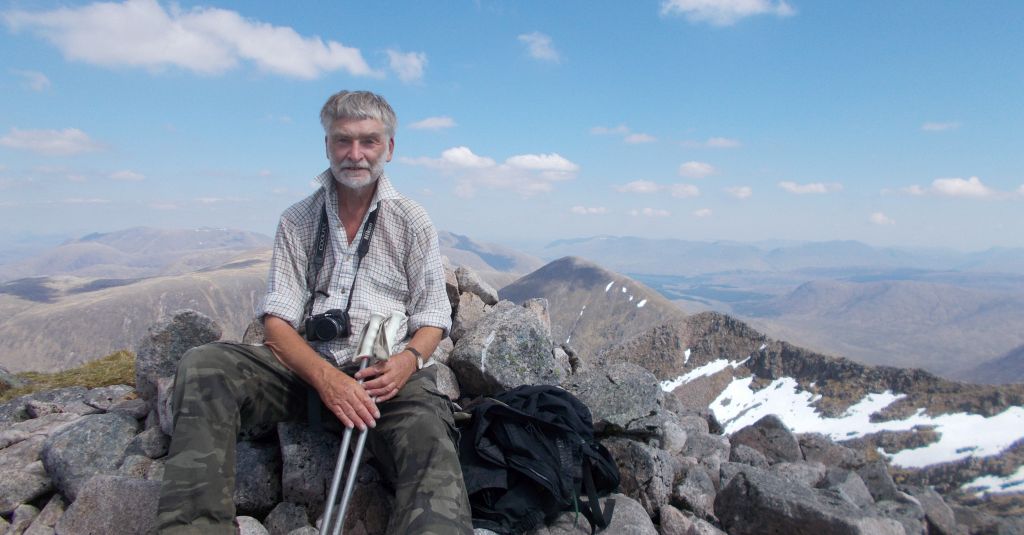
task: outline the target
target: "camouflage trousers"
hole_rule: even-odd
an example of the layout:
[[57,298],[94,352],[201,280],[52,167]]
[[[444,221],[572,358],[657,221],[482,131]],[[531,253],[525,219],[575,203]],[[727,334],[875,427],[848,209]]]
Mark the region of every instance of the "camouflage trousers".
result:
[[[277,360],[268,347],[214,342],[187,351],[179,365],[173,392],[174,426],[159,503],[157,523],[161,534],[234,534],[235,445],[240,430],[307,418],[307,385]],[[379,406],[381,417],[367,436],[367,446],[385,477],[395,489],[395,505],[388,527],[388,534],[472,534],[469,504],[456,449],[457,439],[450,400],[436,389],[436,371],[430,366],[414,373],[398,395]],[[321,413],[335,421],[332,414],[321,406]]]

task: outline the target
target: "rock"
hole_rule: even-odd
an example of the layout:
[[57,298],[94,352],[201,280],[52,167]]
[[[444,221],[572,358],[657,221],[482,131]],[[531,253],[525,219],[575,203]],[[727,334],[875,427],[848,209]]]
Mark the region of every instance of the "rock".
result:
[[[875,503],[875,510],[885,517],[893,519],[897,521],[902,525],[906,535],[928,535],[924,510],[916,499],[907,500],[902,499],[898,501],[894,500],[886,500]],[[909,495],[905,495],[909,499]]]
[[728,535],[722,531],[707,522],[668,505],[663,507],[660,511],[659,517],[660,521],[660,535]]
[[172,376],[176,373],[178,362],[187,350],[200,345],[220,339],[223,330],[213,320],[201,313],[193,310],[178,311],[170,320],[152,326],[137,347],[135,366],[136,388],[139,396],[145,399],[153,399],[157,392],[156,379]]
[[[583,515],[578,515],[572,511],[564,511],[546,525],[542,525],[527,533],[530,535],[589,535],[591,532],[591,525],[588,519]],[[483,530],[490,534],[494,534],[494,532],[487,530]],[[476,535],[476,529],[473,534]]]
[[134,437],[128,445],[125,451],[126,455],[137,454],[143,455],[151,459],[159,458],[166,455],[169,447],[170,437],[156,427],[145,430]]
[[361,469],[352,493],[344,524],[346,533],[373,535],[384,535],[387,531],[388,523],[392,513],[394,497],[392,493],[384,487],[381,477],[372,465],[367,464]]
[[169,436],[173,436],[173,417],[172,402],[174,381],[174,377],[162,377],[157,379],[157,394],[155,402],[157,419],[159,427],[164,434]]
[[718,495],[715,502],[715,512],[730,535],[752,535],[766,533],[784,533],[792,535],[813,535],[825,533],[839,535],[903,535],[903,528],[896,520],[866,516],[858,509],[842,499],[781,478],[760,469],[750,468],[736,475]]
[[239,535],[269,535],[269,533],[265,527],[255,518],[247,516],[237,516],[235,521],[239,529]]
[[[334,433],[313,432],[305,422],[281,422],[277,427],[281,453],[282,470],[281,483],[281,496],[284,501],[304,507],[310,517],[315,518],[321,514],[336,462],[340,445],[340,436]],[[356,430],[353,435],[353,445],[358,435]],[[268,529],[273,533],[273,529],[267,524]],[[364,457],[362,464],[366,464]]]
[[138,431],[139,423],[135,420],[119,414],[107,413],[86,416],[48,437],[45,442],[41,456],[44,465],[55,486],[70,500],[76,500],[78,492],[84,483],[94,474],[113,473],[124,457],[125,449]]
[[0,514],[9,514],[16,510],[20,505],[28,503],[43,495],[52,489],[52,481],[47,475],[41,461],[35,461],[17,470],[4,469],[4,476],[0,481]]
[[562,385],[569,391],[575,395],[590,408],[595,430],[599,433],[618,431],[630,431],[644,435],[656,434],[658,430],[639,425],[639,420],[656,413],[658,409],[659,388],[654,374],[634,364],[621,362],[573,376]]
[[821,486],[824,488],[835,490],[842,497],[847,500],[852,504],[860,508],[864,508],[869,507],[874,504],[874,500],[864,482],[856,472],[839,468],[832,468],[827,471],[825,479]]
[[674,418],[670,418],[665,420],[660,429],[661,433],[660,437],[658,437],[656,446],[672,455],[680,454],[684,449],[688,436],[687,432],[678,424]]
[[456,274],[448,262],[445,256],[442,263],[445,277],[445,288],[451,307],[454,312],[457,309],[459,302],[460,289]]
[[673,489],[672,498],[674,504],[687,509],[704,519],[714,519],[714,504],[716,493],[714,482],[701,465],[693,465],[688,468]]
[[440,342],[431,357],[433,361],[448,365],[450,359],[450,355],[454,348],[454,342],[450,337],[446,337]]
[[745,444],[740,444],[732,443],[729,460],[732,462],[742,463],[757,467],[766,468],[769,464],[767,459],[763,453]]
[[[610,438],[601,442],[611,452],[620,471],[621,477],[620,487],[622,492],[637,499],[650,516],[656,515],[661,506],[669,503],[674,476],[672,457],[666,452],[626,438]],[[614,514],[618,515],[618,503]]]
[[461,397],[461,392],[457,378],[451,368],[439,362],[435,362],[432,366],[436,369],[436,383],[438,390],[446,395],[453,401],[457,400]]
[[26,385],[28,382],[9,372],[4,366],[0,366],[0,394],[1,394],[11,389],[19,388]]
[[17,442],[10,446],[0,451],[0,469],[5,473],[10,470],[18,470],[40,459],[41,454],[46,440],[46,436],[31,436],[30,438]]
[[918,500],[924,510],[929,535],[957,535],[956,519],[952,510],[935,490],[929,487],[910,486],[906,489],[908,493]]
[[279,504],[268,514],[264,522],[266,529],[270,535],[287,535],[294,530],[306,527],[311,527],[308,518],[306,509],[300,505],[292,503],[286,501]]
[[814,462],[783,462],[770,466],[769,471],[782,478],[797,482],[808,487],[817,487],[825,478],[827,470],[823,464]]
[[[545,332],[548,337],[551,338],[551,323],[549,311],[549,304],[547,299],[543,298],[531,298],[533,299],[528,299],[522,303],[522,306],[536,315],[546,329]],[[566,353],[566,357],[568,360],[568,356]]]
[[85,404],[108,413],[114,405],[134,398],[135,391],[132,387],[125,385],[113,385],[109,386],[96,388],[89,390],[83,401]]
[[125,400],[115,403],[109,408],[108,412],[121,413],[132,417],[140,421],[147,416],[150,410],[150,406],[149,401],[139,398]]
[[319,531],[315,527],[309,526],[305,526],[291,531],[287,535],[319,535]]
[[[614,512],[611,523],[602,533],[621,535],[657,535],[657,530],[643,506],[635,500],[624,494],[616,493],[602,499],[602,503],[610,499],[615,500]],[[602,510],[606,506],[602,504]]]
[[744,444],[764,454],[770,464],[786,461],[798,461],[803,460],[803,455],[798,441],[796,437],[776,415],[767,415],[756,422],[733,433],[730,437],[731,444]]
[[56,532],[62,534],[150,534],[156,532],[156,516],[161,482],[113,476],[98,475],[88,480],[81,488],[78,496],[57,523]]
[[544,335],[543,327],[534,314],[507,301],[501,301],[461,339],[457,341],[450,360],[450,365],[457,376],[464,396],[488,395],[524,384],[559,384],[563,378],[558,375],[558,367],[552,355],[550,338]]
[[862,466],[865,462],[863,454],[844,446],[836,444],[823,434],[817,433],[805,433],[797,435],[802,455],[804,460],[823,463],[827,466],[835,466],[850,470],[854,470]]
[[477,295],[486,305],[494,305],[498,303],[498,293],[493,287],[482,280],[476,273],[465,267],[461,266],[455,270],[455,274],[458,281],[459,290],[462,294],[467,292]]
[[886,500],[895,500],[898,490],[890,474],[887,465],[882,459],[868,463],[856,471],[869,490],[873,498],[876,502]]
[[688,438],[682,454],[697,459],[714,481],[716,488],[720,486],[718,478],[722,464],[728,462],[730,450],[729,439],[720,435],[705,433],[691,433]]
[[262,318],[254,318],[249,324],[243,334],[241,343],[251,345],[262,345],[265,341],[265,332]]
[[26,408],[29,402],[34,401],[53,402],[64,404],[81,401],[87,393],[87,389],[80,386],[75,386],[40,392],[18,397],[0,405],[0,430],[6,429],[15,423],[30,419]]
[[31,434],[25,431],[17,429],[7,429],[0,432],[0,450],[1,450],[9,446],[25,440],[32,436]]
[[456,342],[465,336],[486,314],[485,303],[475,294],[464,292],[459,296],[458,306],[455,310],[452,320],[452,326],[449,335],[452,340]]
[[25,535],[52,535],[56,525],[65,512],[67,504],[63,498],[58,494],[54,494],[33,521],[27,530],[25,531]]
[[147,477],[151,472],[156,461],[143,455],[139,455],[135,454],[126,456],[117,470],[115,475],[140,479],[152,479]]
[[26,531],[39,513],[39,509],[31,505],[23,504],[17,507],[13,512],[9,528],[7,533],[11,535],[20,535]]
[[264,444],[245,441],[238,441],[236,448],[236,483],[233,496],[238,514],[265,517],[282,498],[282,485],[281,481],[282,463],[279,451],[275,444]]

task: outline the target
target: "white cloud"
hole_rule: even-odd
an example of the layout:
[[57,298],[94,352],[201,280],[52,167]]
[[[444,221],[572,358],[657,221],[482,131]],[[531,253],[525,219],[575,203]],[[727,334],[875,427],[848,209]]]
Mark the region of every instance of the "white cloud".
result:
[[794,16],[795,10],[783,0],[662,0],[660,11],[661,15],[684,15],[690,22],[707,22],[716,26],[726,26],[731,25],[743,18],[759,15],[774,15],[780,17]]
[[397,50],[389,49],[387,53],[391,70],[396,73],[400,80],[407,83],[414,82],[422,80],[425,67],[427,63],[427,57],[425,53],[415,52],[403,53]]
[[556,63],[560,62],[561,58],[559,54],[555,49],[552,43],[550,36],[539,32],[533,32],[528,34],[522,34],[518,36],[518,40],[526,44],[529,55],[535,59]]
[[47,90],[51,87],[51,83],[48,77],[44,74],[40,72],[27,70],[11,70],[11,72],[23,78],[23,82],[25,87],[31,90],[39,92]]
[[649,143],[657,141],[657,138],[648,134],[642,133],[634,133],[626,136],[624,139],[625,143],[634,144]]
[[1016,191],[1017,195],[1022,196],[1024,196],[1024,184],[1022,184]]
[[681,184],[675,184],[670,187],[671,195],[677,198],[688,198],[700,196],[699,188],[693,185],[679,183]]
[[741,186],[735,187],[726,188],[726,192],[734,197],[738,199],[746,199],[752,197],[752,188],[748,186]]
[[918,185],[912,185],[902,189],[902,191],[908,194],[915,196],[922,196],[927,194],[926,189]]
[[626,135],[630,133],[630,129],[624,124],[621,124],[615,127],[595,126],[590,129],[590,133],[596,135],[604,135],[613,134]]
[[218,8],[198,7],[186,10],[173,3],[168,12],[155,0],[128,0],[122,3],[99,2],[80,7],[35,12],[11,11],[3,14],[7,24],[12,30],[29,29],[57,47],[67,59],[108,67],[124,66],[157,69],[175,67],[203,74],[218,74],[234,68],[242,61],[252,62],[259,70],[275,74],[311,80],[326,72],[342,70],[354,76],[379,76],[365,62],[359,50],[334,41],[325,42],[318,36],[304,37],[290,27],[274,25],[245,18],[237,12]]
[[703,208],[697,210],[693,212],[693,216],[699,218],[705,218],[710,217],[713,213],[712,209],[707,208]]
[[440,158],[400,158],[403,163],[434,168],[455,175],[458,179],[456,195],[464,198],[473,197],[479,186],[495,189],[507,189],[516,191],[525,196],[551,191],[555,182],[572,179],[579,169],[578,165],[556,153],[544,154],[526,154],[510,156],[501,165],[491,158],[474,154],[468,147],[461,146],[444,150]]
[[974,176],[966,180],[959,178],[942,178],[934,180],[931,188],[933,192],[939,195],[953,197],[986,198],[995,196],[996,192],[983,184],[978,177]]
[[574,206],[570,209],[571,213],[579,215],[600,215],[608,213],[606,207],[586,207],[578,205]]
[[654,193],[662,189],[662,186],[652,181],[644,180],[636,180],[621,186],[616,186],[615,189],[620,192],[629,193],[640,193],[644,194],[649,193]]
[[8,134],[0,138],[0,146],[29,151],[48,156],[67,156],[100,150],[102,145],[93,140],[84,132],[75,128],[68,128],[61,130],[22,130],[12,127]]
[[711,165],[707,163],[695,161],[690,161],[684,163],[679,166],[678,173],[681,176],[691,178],[703,178],[715,173],[715,168]]
[[250,199],[235,197],[201,197],[195,199],[195,202],[204,205],[208,205],[230,203],[235,203],[248,202]]
[[710,148],[715,149],[736,148],[742,146],[740,141],[735,139],[723,137],[712,137],[704,141],[700,141],[690,140],[681,142],[683,146],[689,148]]
[[74,205],[83,204],[104,204],[112,202],[108,199],[98,198],[66,198],[59,201],[57,201],[63,204],[70,204]]
[[416,122],[409,125],[409,128],[424,130],[437,130],[455,127],[456,123],[451,117],[445,116],[438,116],[436,117],[430,117]]
[[921,130],[925,131],[934,132],[953,130],[957,129],[962,125],[958,122],[926,122],[921,126]]
[[874,224],[882,226],[891,225],[895,224],[895,221],[887,216],[881,212],[872,212],[869,217],[869,221]]
[[793,194],[823,194],[831,192],[842,190],[842,185],[837,183],[816,183],[800,184],[790,181],[783,181],[778,183],[779,187]]
[[644,208],[639,210],[635,209],[629,211],[629,214],[633,216],[656,217],[667,217],[671,215],[671,212],[662,209],[648,208]]
[[145,176],[139,173],[133,171],[127,170],[122,170],[110,174],[109,178],[120,181],[141,181],[145,179]]

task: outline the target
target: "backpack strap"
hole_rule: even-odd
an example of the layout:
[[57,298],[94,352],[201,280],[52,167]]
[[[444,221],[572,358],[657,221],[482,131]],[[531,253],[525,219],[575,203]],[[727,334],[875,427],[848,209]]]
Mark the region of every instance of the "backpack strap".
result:
[[583,486],[588,498],[588,502],[583,502],[581,498],[577,497],[577,506],[583,513],[591,523],[591,534],[604,529],[610,525],[614,509],[615,499],[610,499],[606,500],[605,509],[602,514],[599,498],[592,474],[592,466],[588,455],[584,455],[582,470],[583,482]]

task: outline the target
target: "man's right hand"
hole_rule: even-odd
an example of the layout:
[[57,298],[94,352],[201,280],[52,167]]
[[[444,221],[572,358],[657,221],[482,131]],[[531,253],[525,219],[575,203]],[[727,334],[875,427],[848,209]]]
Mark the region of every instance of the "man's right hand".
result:
[[328,367],[319,372],[317,380],[312,384],[319,394],[324,405],[348,428],[356,427],[363,431],[366,427],[375,427],[376,421],[380,417],[380,413],[374,401],[370,397],[361,383],[334,367]]

